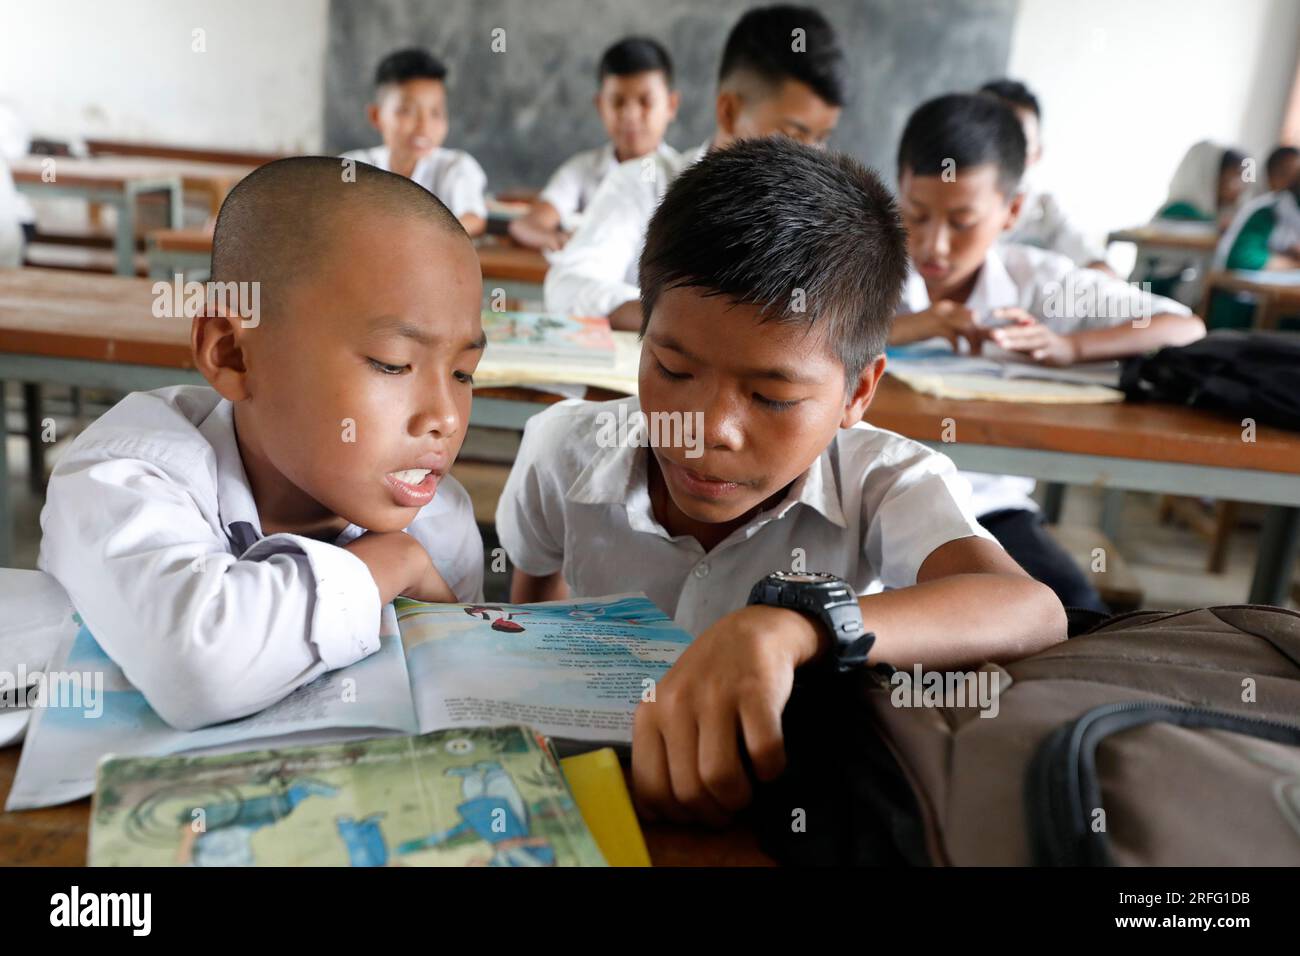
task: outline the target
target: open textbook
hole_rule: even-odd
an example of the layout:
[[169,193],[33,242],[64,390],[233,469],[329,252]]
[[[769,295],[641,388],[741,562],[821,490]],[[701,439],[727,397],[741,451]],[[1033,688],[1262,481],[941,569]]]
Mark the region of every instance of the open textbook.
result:
[[1119,391],[1120,365],[1115,361],[1087,363],[1061,368],[1049,367],[1027,361],[987,346],[982,356],[955,353],[947,344],[932,346],[921,344],[888,350],[887,371],[918,391],[944,398],[959,400],[1009,401],[1051,404],[1087,403],[1091,404],[1123,401],[1123,393]]
[[92,812],[88,863],[93,866],[548,866],[601,865],[605,862],[544,739],[525,726],[506,726],[437,732],[332,745],[257,751],[224,756],[108,758],[101,764]]
[[50,673],[58,676],[57,691],[35,708],[6,808],[12,810],[60,803],[88,796],[94,789],[95,766],[104,755],[155,756],[188,752],[221,752],[313,743],[486,725],[525,724],[554,739],[562,750],[630,744],[634,708],[692,639],[642,594],[606,598],[525,605],[434,605],[401,600],[384,609],[379,651],[354,665],[328,673],[253,716],[189,732],[175,729],[163,722],[83,626],[53,658]]

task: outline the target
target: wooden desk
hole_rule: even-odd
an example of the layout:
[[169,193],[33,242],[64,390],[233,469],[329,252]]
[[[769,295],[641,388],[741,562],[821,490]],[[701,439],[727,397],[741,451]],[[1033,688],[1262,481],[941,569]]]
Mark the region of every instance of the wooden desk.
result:
[[1204,231],[1185,230],[1162,228],[1156,225],[1147,225],[1113,231],[1108,235],[1107,242],[1130,242],[1140,246],[1198,254],[1212,254],[1216,246],[1220,234],[1211,224],[1206,224]]
[[[91,804],[88,798],[70,804],[40,809],[0,813],[0,866],[85,866]],[[739,827],[721,831],[682,826],[653,824],[643,827],[653,866],[771,866],[774,862],[760,850],[752,833]],[[17,766],[20,746],[0,749],[0,807],[7,798]]]
[[[510,298],[536,297],[547,272],[548,262],[540,252],[505,242],[480,241],[475,245],[484,279],[486,295],[493,286],[508,286],[506,295]],[[211,268],[212,233],[202,229],[169,229],[152,231],[147,237],[151,277],[166,278],[176,273],[197,278]]]
[[495,237],[488,237],[479,240],[476,244],[483,276],[485,297],[491,298],[495,289],[502,289],[508,299],[537,300],[541,298],[543,284],[549,265],[542,253]]
[[117,274],[127,276],[135,275],[136,205],[139,196],[158,191],[167,195],[170,225],[178,229],[182,223],[183,188],[181,176],[175,169],[160,170],[156,161],[148,161],[143,165],[126,161],[100,161],[61,157],[28,156],[13,161],[11,168],[16,188],[39,197],[68,197],[111,206],[116,210],[114,245]]
[[[54,186],[90,192],[107,188],[121,189],[125,184],[142,181],[179,181],[186,192],[204,197],[211,213],[215,213],[230,190],[256,167],[252,165],[205,162],[190,160],[135,156],[111,156],[86,158],[28,156],[14,161],[12,167],[15,183],[21,187],[25,184],[38,194],[43,188]],[[55,182],[46,182],[43,175],[51,158],[54,163]],[[171,226],[180,229],[179,217],[173,216]]]
[[286,156],[281,154],[220,148],[191,147],[152,143],[98,139],[86,139],[85,144],[91,156],[131,156],[181,160],[193,162],[226,164],[256,167]]
[[[1276,329],[1279,317],[1293,311],[1300,312],[1300,281],[1270,281],[1264,272],[1213,271],[1206,279],[1200,314],[1208,317],[1212,295],[1216,291],[1251,294],[1257,302],[1252,324],[1254,328],[1264,330]],[[1280,273],[1278,278],[1291,273]]]
[[[1259,425],[1253,442],[1244,442],[1241,421],[1177,405],[1153,404],[1045,405],[939,399],[921,394],[888,375],[880,386],[866,417],[871,423],[918,440],[948,455],[959,467],[968,471],[1028,476],[1049,482],[1210,497],[1271,505],[1259,547],[1249,599],[1252,603],[1280,604],[1285,601],[1300,539],[1300,434]],[[954,441],[943,441],[950,422]]]
[[[943,400],[923,395],[887,376],[867,416],[872,423],[926,443],[950,456],[962,469],[999,474],[1023,475],[1051,482],[1212,497],[1273,505],[1259,549],[1251,597],[1255,603],[1283,603],[1300,536],[1300,435],[1260,425],[1252,442],[1243,442],[1241,422],[1180,406],[1115,404],[1066,406]],[[49,270],[0,270],[0,380],[49,381],[128,391],[203,380],[189,362],[189,320],[154,319],[150,280],[99,276],[74,276]],[[472,424],[500,425],[506,411],[513,428],[557,398],[526,389],[477,390]],[[0,565],[7,564],[7,481],[0,484]],[[954,442],[943,442],[946,421],[955,430]],[[0,442],[0,470],[6,466]],[[587,397],[607,397],[592,389]]]

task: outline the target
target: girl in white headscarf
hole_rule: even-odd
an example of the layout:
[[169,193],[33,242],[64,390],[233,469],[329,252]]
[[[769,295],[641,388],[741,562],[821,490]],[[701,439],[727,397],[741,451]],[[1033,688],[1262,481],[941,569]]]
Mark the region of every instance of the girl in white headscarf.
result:
[[1156,215],[1157,219],[1213,222],[1221,229],[1226,228],[1235,213],[1245,190],[1243,167],[1246,156],[1240,151],[1205,140],[1194,144],[1185,155],[1174,174],[1166,200]]

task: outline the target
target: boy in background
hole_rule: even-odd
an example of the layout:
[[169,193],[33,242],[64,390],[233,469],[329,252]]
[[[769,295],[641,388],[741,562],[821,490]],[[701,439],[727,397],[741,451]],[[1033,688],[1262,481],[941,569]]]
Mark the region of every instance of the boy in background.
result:
[[40,566],[60,581],[87,627],[164,721],[186,731],[258,712],[328,670],[344,667],[378,650],[381,606],[400,594],[436,601],[481,601],[483,553],[469,497],[449,475],[469,418],[472,376],[484,346],[480,317],[481,280],[476,255],[461,225],[433,195],[406,178],[363,165],[345,182],[338,158],[298,157],[262,165],[227,196],[215,225],[212,280],[255,289],[236,312],[219,302],[192,320],[192,359],[209,386],[178,386],[131,394],[78,435],[54,467],[43,512]]
[[575,154],[557,169],[526,215],[510,223],[509,233],[518,243],[547,251],[561,248],[578,224],[604,177],[619,164],[656,153],[668,162],[680,161],[677,152],[664,142],[665,131],[676,115],[681,95],[673,89],[672,63],[666,50],[655,40],[644,37],[628,37],[612,45],[603,53],[598,68],[598,89],[594,103],[609,140],[605,145]]
[[1021,184],[1025,196],[1021,204],[1021,212],[1016,224],[1004,237],[1003,241],[1042,248],[1065,255],[1078,265],[1112,272],[1105,260],[1104,250],[1088,237],[1086,233],[1073,222],[1053,194],[1043,189],[1036,181],[1042,156],[1041,133],[1041,110],[1038,98],[1021,82],[1004,78],[986,83],[978,91],[995,97],[1011,108],[1022,125],[1027,147],[1024,173]]
[[[654,702],[640,704],[634,722],[633,779],[643,814],[720,822],[750,801],[746,756],[762,780],[779,775],[784,759],[780,719],[798,667],[818,660],[852,667],[887,662],[901,668],[1011,660],[1060,641],[1065,636],[1064,610],[1050,591],[1027,576],[974,520],[966,487],[945,455],[863,421],[886,362],[882,354],[907,267],[906,241],[896,207],[883,183],[852,159],[778,138],[749,140],[716,150],[681,174],[667,191],[648,228],[639,274],[644,312],[638,398],[602,403],[564,401],[529,420],[495,522],[513,566],[512,601],[642,591],[696,638],[658,684]],[[752,600],[751,588],[775,570],[819,588],[828,579],[875,639],[869,652],[846,665],[836,633],[811,615]],[[640,415],[698,423],[697,442],[619,440],[606,423]]]
[[[729,35],[721,59],[715,108],[716,130],[707,142],[675,159],[663,155],[622,164],[608,175],[596,193],[580,227],[561,251],[554,255],[544,283],[545,310],[565,315],[607,315],[615,329],[636,330],[642,325],[636,271],[647,223],[673,178],[712,148],[720,148],[740,139],[783,135],[807,144],[823,145],[837,124],[844,99],[844,59],[831,24],[818,11],[804,7],[782,5],[752,9],[743,15]],[[804,47],[796,49],[791,37],[802,36]]]
[[449,125],[445,81],[448,68],[427,50],[414,48],[395,51],[384,58],[376,69],[373,100],[367,107],[367,118],[382,137],[382,146],[348,151],[342,157],[360,161],[414,180],[434,195],[453,212],[471,238],[486,231],[486,175],[476,160],[464,151],[444,147]]
[[[1023,130],[1015,115],[1004,104],[984,95],[951,94],[924,103],[909,117],[898,150],[899,197],[912,265],[889,343],[899,345],[934,339],[978,353],[988,344],[1004,356],[1055,366],[1114,359],[1196,340],[1204,334],[1204,323],[1179,303],[1150,294],[1096,270],[1079,268],[1067,257],[1034,247],[999,243],[999,238],[1015,225],[1024,199],[1017,188],[1027,154]],[[1086,576],[1047,532],[1032,498],[1033,479],[968,473],[980,521],[1030,574],[1052,587],[1066,606],[1104,608]]]

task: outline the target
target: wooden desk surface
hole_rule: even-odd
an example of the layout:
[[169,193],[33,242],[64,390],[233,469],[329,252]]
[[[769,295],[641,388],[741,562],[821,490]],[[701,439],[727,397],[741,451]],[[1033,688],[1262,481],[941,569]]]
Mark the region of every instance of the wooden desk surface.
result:
[[1150,245],[1201,253],[1212,252],[1216,246],[1219,238],[1218,231],[1208,225],[1204,232],[1198,232],[1191,230],[1168,229],[1153,225],[1145,225],[1111,232],[1108,237],[1108,242],[1130,242],[1142,245]]
[[[942,441],[945,418],[954,420],[959,442],[1184,464],[1245,468],[1287,474],[1300,474],[1300,434],[1259,425],[1254,443],[1242,442],[1239,420],[1167,404],[1043,405],[940,399],[921,394],[886,376],[866,417],[874,424],[920,440]],[[190,368],[189,319],[160,319],[152,316],[153,280],[80,274],[56,270],[0,270],[0,352]],[[539,394],[527,389],[493,390],[493,396],[537,401]]]
[[51,185],[68,185],[86,188],[122,188],[130,181],[175,177],[181,180],[185,188],[211,190],[218,189],[227,191],[256,167],[247,165],[216,163],[154,157],[112,156],[86,158],[27,156],[14,160],[10,166],[16,183],[43,183],[42,173],[48,160],[53,159],[56,179]]
[[1019,404],[1014,403],[941,399],[919,393],[888,375],[881,383],[865,418],[873,424],[917,440],[942,441],[945,419],[953,419],[958,442],[1171,463],[1240,468],[1300,475],[1300,434],[1262,425],[1257,428],[1255,443],[1243,442],[1240,420],[1171,404],[1155,403],[1126,403],[1082,405]]
[[1238,271],[1223,270],[1213,272],[1205,279],[1207,288],[1232,292],[1243,292],[1270,297],[1280,304],[1288,307],[1294,304],[1300,303],[1300,282],[1282,280],[1281,275],[1292,276],[1294,272],[1281,273],[1277,282],[1270,281],[1265,273],[1257,272],[1243,273]]
[[[85,866],[90,810],[89,798],[69,804],[47,808],[0,813],[0,866]],[[643,828],[653,866],[771,866],[774,862],[761,851],[752,832],[739,827],[721,831],[685,826],[652,824]],[[4,803],[11,788],[21,748],[16,745],[0,750],[0,807]]]
[[483,241],[476,244],[484,279],[496,279],[541,284],[545,278],[549,264],[541,252],[509,243]]
[[[482,242],[475,245],[484,278],[540,284],[544,280],[549,264],[540,252],[515,245],[503,243]],[[148,238],[150,245],[161,252],[177,252],[211,254],[212,234],[204,229],[163,229],[150,232]]]
[[284,154],[279,154],[219,148],[191,147],[164,144],[98,139],[86,139],[85,143],[88,150],[93,156],[139,156],[201,162],[210,162],[255,167],[280,158],[284,158]]

